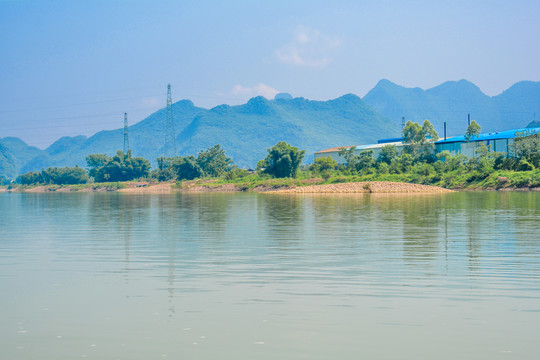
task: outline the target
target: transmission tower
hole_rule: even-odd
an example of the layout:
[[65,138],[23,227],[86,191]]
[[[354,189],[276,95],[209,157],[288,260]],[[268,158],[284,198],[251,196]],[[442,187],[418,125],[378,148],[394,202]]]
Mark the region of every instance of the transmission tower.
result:
[[172,85],[168,84],[167,93],[167,105],[164,132],[164,157],[172,157],[176,155],[176,145],[173,113],[172,102],[171,90],[171,86]]
[[129,147],[128,128],[128,122],[127,113],[124,113],[124,137],[123,152],[126,153],[129,151]]

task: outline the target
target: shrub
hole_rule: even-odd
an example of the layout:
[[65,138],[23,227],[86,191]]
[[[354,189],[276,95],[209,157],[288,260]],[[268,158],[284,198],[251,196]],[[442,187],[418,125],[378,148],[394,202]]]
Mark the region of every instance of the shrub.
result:
[[527,160],[523,159],[521,161],[520,159],[516,166],[516,170],[521,171],[531,171],[535,170],[535,169],[534,165],[530,164]]
[[326,171],[327,172],[336,168],[338,164],[335,160],[329,156],[327,157],[315,159],[314,163],[309,167],[309,170],[313,172],[315,174],[320,174]]

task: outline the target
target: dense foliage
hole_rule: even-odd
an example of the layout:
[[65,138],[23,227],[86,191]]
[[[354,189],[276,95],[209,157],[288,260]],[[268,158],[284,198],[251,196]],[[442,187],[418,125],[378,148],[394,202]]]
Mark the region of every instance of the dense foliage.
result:
[[97,182],[105,182],[126,181],[135,179],[145,177],[149,174],[150,164],[148,160],[140,157],[131,157],[131,150],[126,153],[119,151],[113,157],[109,157],[103,154],[92,154],[87,157],[87,163],[89,170],[89,174]]
[[403,149],[404,152],[411,155],[415,161],[421,161],[432,162],[435,158],[435,142],[438,141],[438,134],[429,120],[425,120],[421,127],[418,123],[414,123],[410,121],[407,122],[403,130],[403,141],[405,145]]
[[175,179],[180,180],[190,180],[207,176],[212,177],[217,177],[222,176],[232,169],[233,163],[231,159],[227,157],[224,150],[218,144],[208,149],[200,152],[196,158],[192,155],[183,157],[179,156],[168,158],[161,157],[157,159],[158,167],[157,171],[153,174],[158,180],[163,181]]
[[309,170],[315,175],[319,175],[326,176],[328,175],[330,170],[335,170],[338,166],[338,165],[336,161],[330,157],[326,157],[322,158],[319,158],[315,159],[314,163],[310,165]]
[[201,151],[198,155],[197,160],[197,164],[202,170],[206,174],[212,177],[216,177],[221,176],[232,167],[233,161],[225,155],[225,151],[218,144],[210,148],[205,151]]
[[199,164],[197,160],[199,160],[192,155],[184,157],[177,157],[173,159],[171,167],[175,176],[177,180],[191,180],[197,178],[201,178],[205,176],[205,172]]
[[18,177],[17,182],[26,185],[42,184],[45,185],[53,184],[58,185],[62,185],[83,184],[88,182],[89,178],[87,173],[84,169],[77,167],[72,168],[68,167],[60,168],[53,167],[42,170],[41,172],[28,172]]
[[281,141],[268,150],[268,154],[261,165],[264,167],[264,172],[270,175],[278,178],[291,177],[295,177],[305,154],[305,150],[300,150],[296,147],[290,145],[283,141]]
[[532,165],[532,166],[536,168],[540,167],[540,132],[532,135],[520,134],[515,138],[512,147],[512,151],[515,158],[520,161],[525,161]]

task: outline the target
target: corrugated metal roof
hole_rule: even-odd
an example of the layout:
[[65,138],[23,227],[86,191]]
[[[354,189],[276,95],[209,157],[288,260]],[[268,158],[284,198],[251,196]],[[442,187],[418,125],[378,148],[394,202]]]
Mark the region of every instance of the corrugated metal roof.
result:
[[[492,132],[480,134],[470,141],[482,141],[502,139],[506,139],[515,138],[517,133],[521,133],[526,132],[527,135],[532,135],[540,132],[540,128],[523,128],[519,129],[508,130],[499,132]],[[440,140],[435,143],[439,144],[460,142],[466,142],[465,137],[463,136],[457,136],[455,137],[448,138],[445,140]]]
[[345,146],[335,147],[327,149],[322,150],[315,152],[316,154],[320,153],[335,152],[340,150],[341,149],[345,148],[346,149],[355,148],[359,147],[356,145],[354,146]]

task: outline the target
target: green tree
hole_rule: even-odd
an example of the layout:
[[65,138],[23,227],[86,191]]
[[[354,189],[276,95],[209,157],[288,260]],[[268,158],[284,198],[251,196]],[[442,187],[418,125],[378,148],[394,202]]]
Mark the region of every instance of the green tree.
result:
[[536,168],[540,167],[540,133],[529,135],[526,133],[517,133],[511,146],[512,154],[518,161],[525,160]]
[[197,159],[197,163],[207,176],[218,177],[223,175],[227,171],[231,169],[233,161],[225,155],[225,151],[218,144],[210,148],[205,151],[201,151],[198,155]]
[[419,124],[408,121],[405,126],[403,132],[403,141],[405,144],[403,151],[413,156],[414,161],[422,161],[433,162],[436,160],[435,155],[435,143],[438,139],[438,134],[429,120],[425,120],[421,127]]
[[157,158],[158,169],[154,170],[158,180],[161,181],[166,181],[174,179],[176,176],[175,172],[172,166],[173,162],[174,162],[176,157],[167,158],[162,156],[162,157]]
[[89,170],[89,176],[95,178],[97,173],[98,169],[105,165],[106,163],[110,158],[105,154],[91,154],[86,157],[87,166]]
[[458,171],[462,172],[466,169],[466,165],[469,160],[465,155],[460,154],[452,155],[449,151],[445,150],[437,154],[437,158],[441,160],[444,164],[443,171],[448,172],[454,171]]
[[27,172],[27,173],[20,175],[15,181],[23,185],[27,185],[38,184],[42,182],[41,173],[42,172]]
[[[104,182],[127,181],[147,176],[150,169],[150,165],[149,161],[141,157],[132,157],[130,149],[127,153],[119,151],[112,157],[105,156],[104,160],[101,154],[92,154],[87,157],[87,163],[90,168],[90,174],[96,182]],[[98,166],[97,168],[92,166]]]
[[55,183],[60,185],[65,184],[84,184],[89,181],[89,177],[87,171],[77,166],[75,167],[66,167],[58,169],[57,173],[57,177],[54,179]]
[[480,134],[481,127],[480,126],[475,120],[472,120],[470,124],[468,126],[465,133],[464,137],[467,142],[469,142]]
[[62,168],[50,167],[39,172],[29,172],[20,176],[17,181],[24,185],[41,184],[52,184],[61,185],[80,184],[87,183],[89,179],[87,171],[78,167],[66,167]]
[[295,177],[305,154],[305,150],[298,150],[298,148],[290,145],[283,141],[281,141],[268,150],[268,154],[264,161],[264,172],[276,177],[282,178],[285,177]]
[[171,166],[178,180],[192,180],[196,178],[200,178],[205,176],[205,172],[203,170],[199,165],[196,158],[191,155],[184,157],[175,157],[173,162]]
[[344,158],[346,162],[346,166],[348,170],[355,173],[358,166],[359,156],[355,154],[356,147],[344,148],[344,147],[339,149],[338,155]]
[[412,155],[404,152],[402,152],[402,154],[396,158],[392,159],[391,163],[389,167],[389,172],[395,174],[407,173],[409,172],[414,160]]
[[471,170],[476,170],[481,177],[486,177],[494,172],[495,159],[498,153],[491,152],[488,146],[482,144],[475,149],[476,156],[469,160],[469,166]]
[[399,156],[399,152],[396,146],[394,145],[386,145],[381,148],[377,161],[380,162],[384,162],[388,164],[390,164],[392,160],[393,159]]
[[356,170],[361,171],[369,169],[374,166],[375,162],[375,161],[373,157],[373,150],[364,150],[366,151],[361,151],[358,156],[358,162]]
[[310,165],[309,170],[313,172],[315,174],[321,174],[322,172],[329,171],[335,169],[338,165],[336,161],[329,156],[327,157],[319,158],[315,159],[313,164]]

